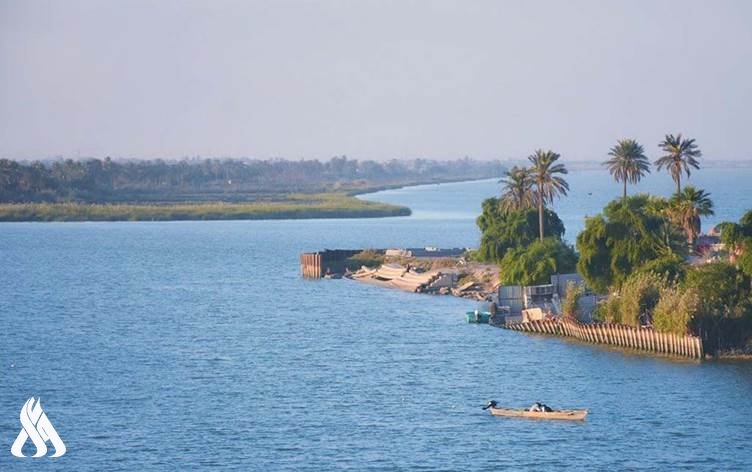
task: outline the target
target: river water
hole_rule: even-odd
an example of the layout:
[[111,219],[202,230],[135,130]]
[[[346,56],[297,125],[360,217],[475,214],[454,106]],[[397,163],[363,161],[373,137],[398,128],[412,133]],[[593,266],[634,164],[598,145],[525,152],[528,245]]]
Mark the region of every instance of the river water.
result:
[[[742,470],[748,468],[752,439],[749,404],[752,393],[752,363],[676,361],[464,323],[463,313],[475,305],[465,300],[390,291],[345,280],[310,281],[299,278],[298,253],[325,248],[409,246],[476,246],[479,237],[473,221],[482,199],[498,191],[494,181],[405,188],[367,197],[412,206],[413,217],[353,220],[1,224],[0,234],[0,470],[165,470],[198,469],[276,470],[497,470],[505,468],[545,470]],[[63,458],[14,458],[9,448],[20,431],[19,410],[28,397],[37,396],[68,450]],[[600,172],[571,174],[572,196],[556,205],[572,239],[584,214],[593,214],[619,190]],[[706,169],[702,186],[712,192],[719,210],[715,220],[735,219],[750,207],[750,172]],[[592,410],[586,422],[576,424],[493,418],[479,408],[490,398],[508,406],[523,406],[539,400],[555,407],[583,407]],[[669,180],[646,182],[671,192]]]

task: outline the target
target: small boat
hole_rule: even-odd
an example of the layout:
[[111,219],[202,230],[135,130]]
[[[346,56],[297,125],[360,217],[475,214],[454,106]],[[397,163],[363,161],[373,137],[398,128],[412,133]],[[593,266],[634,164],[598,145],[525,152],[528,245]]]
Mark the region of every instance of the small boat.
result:
[[495,401],[491,401],[482,409],[488,409],[493,416],[519,417],[524,418],[554,420],[568,420],[581,421],[585,419],[588,413],[588,409],[572,410],[535,411],[527,409],[514,409],[498,407]]
[[466,312],[466,319],[468,323],[476,323],[485,324],[489,323],[491,316],[491,312],[482,312],[475,310],[477,311]]

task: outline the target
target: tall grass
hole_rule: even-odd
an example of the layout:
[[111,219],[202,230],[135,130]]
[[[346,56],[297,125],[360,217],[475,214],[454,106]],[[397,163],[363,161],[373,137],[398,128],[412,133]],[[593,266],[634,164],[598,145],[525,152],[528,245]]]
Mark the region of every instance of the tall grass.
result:
[[579,302],[585,291],[584,285],[576,283],[570,280],[567,284],[565,296],[562,305],[562,311],[565,316],[573,318],[578,318],[579,314]]
[[663,289],[660,298],[653,312],[653,325],[656,330],[662,332],[669,332],[682,335],[687,333],[691,320],[697,313],[699,308],[700,302],[697,292],[693,289],[682,289],[676,286]]
[[621,322],[635,327],[640,327],[643,322],[647,323],[650,319],[650,314],[658,302],[662,291],[667,285],[665,278],[651,273],[636,273],[629,277],[622,285],[620,292],[619,308],[621,313]]

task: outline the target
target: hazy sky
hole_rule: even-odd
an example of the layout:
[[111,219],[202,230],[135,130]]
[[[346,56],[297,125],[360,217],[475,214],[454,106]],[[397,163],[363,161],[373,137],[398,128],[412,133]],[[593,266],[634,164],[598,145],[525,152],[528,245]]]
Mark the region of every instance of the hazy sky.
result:
[[752,131],[752,1],[392,1],[55,1],[0,0],[0,157],[25,159],[64,156],[162,157],[203,156],[322,158],[344,154],[354,158],[449,157],[522,158],[538,147],[555,149],[568,159],[601,159],[618,137],[635,137],[654,158],[663,133],[680,131],[695,137],[708,159],[752,159],[752,151],[743,144]]

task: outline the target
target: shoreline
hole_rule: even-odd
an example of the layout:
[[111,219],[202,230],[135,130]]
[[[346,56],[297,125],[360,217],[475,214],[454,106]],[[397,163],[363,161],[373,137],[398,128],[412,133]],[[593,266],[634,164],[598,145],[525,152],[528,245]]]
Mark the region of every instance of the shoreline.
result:
[[409,216],[413,213],[409,207],[373,201],[360,197],[365,195],[402,188],[451,183],[470,182],[493,179],[489,177],[474,179],[451,179],[436,181],[412,182],[310,194],[291,194],[278,201],[264,202],[191,202],[169,203],[130,202],[116,203],[84,203],[74,202],[52,203],[0,203],[0,223],[21,222],[88,222],[143,221],[188,221],[277,220],[381,218]]
[[345,193],[352,196],[359,196],[378,193],[383,191],[403,189],[403,188],[428,186],[445,184],[462,183],[469,183],[490,180],[496,180],[499,178],[497,177],[468,178],[449,179],[436,181],[420,181],[412,183],[400,184],[392,184],[354,190]]

